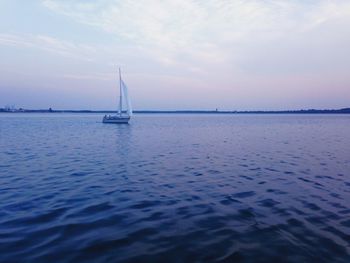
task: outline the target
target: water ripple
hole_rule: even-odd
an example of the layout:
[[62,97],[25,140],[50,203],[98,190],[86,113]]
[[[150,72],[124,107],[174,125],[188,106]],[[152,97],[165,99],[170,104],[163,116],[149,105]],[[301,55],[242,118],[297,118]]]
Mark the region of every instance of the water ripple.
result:
[[103,125],[96,121],[100,115],[49,114],[2,114],[0,120],[6,130],[0,130],[0,262],[350,262],[350,204],[349,174],[350,168],[350,120],[347,116],[239,115],[170,115],[136,115],[131,124],[126,126]]

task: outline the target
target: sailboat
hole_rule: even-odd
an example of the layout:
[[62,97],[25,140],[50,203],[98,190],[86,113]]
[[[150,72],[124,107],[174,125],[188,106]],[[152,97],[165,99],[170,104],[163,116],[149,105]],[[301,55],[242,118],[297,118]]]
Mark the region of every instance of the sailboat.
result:
[[[119,67],[119,106],[117,115],[105,115],[103,118],[103,123],[104,123],[127,124],[129,121],[132,115],[132,109],[128,93],[128,88],[124,82],[121,77],[121,71]],[[126,107],[126,111],[123,110],[123,100],[125,101]]]

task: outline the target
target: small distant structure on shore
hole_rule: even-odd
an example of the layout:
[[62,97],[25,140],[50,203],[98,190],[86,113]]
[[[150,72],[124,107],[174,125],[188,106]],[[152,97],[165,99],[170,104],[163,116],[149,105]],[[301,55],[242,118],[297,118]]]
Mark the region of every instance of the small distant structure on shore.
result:
[[4,111],[7,112],[16,112],[17,110],[15,107],[15,105],[7,105],[4,107]]
[[55,112],[51,109],[53,108],[49,108],[48,110],[31,110],[20,108],[16,108],[15,105],[7,105],[3,108],[0,108],[0,112],[15,112],[13,113],[18,112]]
[[26,111],[22,108],[18,108],[18,109],[14,106],[16,105],[7,105],[3,108],[0,108],[0,112],[24,112]]

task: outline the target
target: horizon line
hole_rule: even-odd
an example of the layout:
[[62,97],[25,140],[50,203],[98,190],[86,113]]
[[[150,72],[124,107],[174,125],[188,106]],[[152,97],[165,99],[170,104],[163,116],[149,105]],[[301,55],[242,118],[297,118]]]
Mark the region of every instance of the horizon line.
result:
[[[331,109],[315,109],[311,108],[309,109],[287,110],[217,110],[219,109],[211,110],[193,110],[189,109],[175,110],[133,110],[134,113],[217,113],[223,114],[246,113],[350,113],[350,106],[349,108]],[[46,112],[51,113],[85,113],[114,113],[119,112],[116,110],[92,110],[82,109],[78,110],[66,109],[54,109],[50,108],[46,109],[40,109],[8,108],[0,108],[0,112],[4,112],[17,113],[21,112],[24,113]]]

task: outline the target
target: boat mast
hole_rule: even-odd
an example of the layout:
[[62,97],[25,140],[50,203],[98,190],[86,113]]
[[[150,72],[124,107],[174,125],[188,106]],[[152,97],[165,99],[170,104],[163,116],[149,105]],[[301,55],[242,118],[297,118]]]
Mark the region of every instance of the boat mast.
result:
[[120,89],[119,104],[119,115],[122,115],[122,94],[121,79],[121,71],[119,66],[119,83]]

